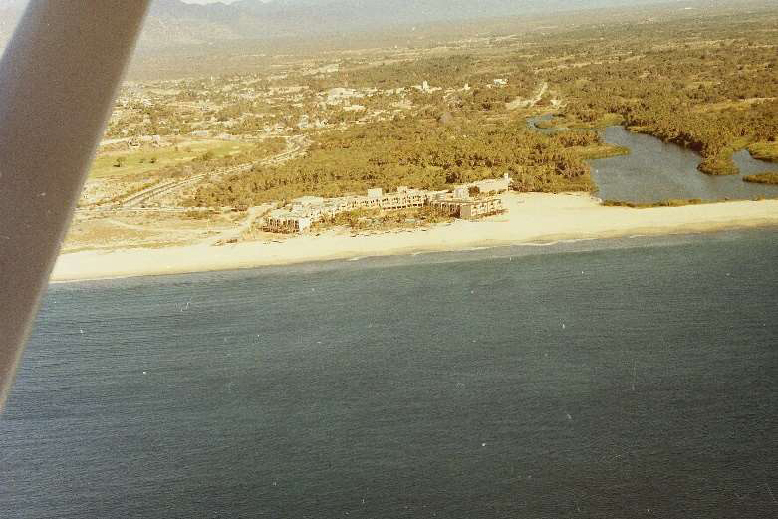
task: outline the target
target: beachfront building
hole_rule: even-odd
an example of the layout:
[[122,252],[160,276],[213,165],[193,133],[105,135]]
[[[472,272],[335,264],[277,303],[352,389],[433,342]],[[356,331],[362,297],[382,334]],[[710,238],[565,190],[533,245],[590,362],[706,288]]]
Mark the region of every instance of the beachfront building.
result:
[[325,206],[325,200],[323,197],[309,196],[304,196],[292,200],[291,206],[294,211],[300,211],[312,208],[319,208]]
[[504,210],[502,200],[496,196],[484,199],[478,199],[472,200],[468,203],[461,206],[459,217],[465,219],[473,219],[502,213]]
[[468,199],[470,196],[470,192],[468,186],[460,186],[453,189],[453,199]]
[[270,216],[266,218],[264,228],[270,232],[283,233],[299,233],[304,232],[310,228],[313,223],[313,219],[309,216],[293,212],[282,210],[271,211]]
[[430,202],[431,207],[443,213],[453,217],[465,219],[472,219],[501,213],[504,209],[501,199],[497,197],[488,197],[490,198],[478,199],[463,198],[459,199],[451,198],[434,200]]
[[297,198],[284,208],[275,210],[265,219],[263,227],[267,231],[285,233],[300,233],[310,229],[313,224],[341,213],[358,209],[398,210],[412,208],[420,208],[428,205],[453,217],[471,219],[497,214],[503,211],[502,200],[496,196],[471,198],[471,189],[483,194],[494,194],[506,191],[510,186],[511,178],[507,175],[501,178],[481,181],[457,187],[450,191],[426,191],[401,186],[393,193],[386,193],[380,188],[369,189],[366,196],[348,196],[326,199],[321,197],[309,196]]
[[447,198],[449,199],[438,199],[430,201],[430,206],[436,210],[451,217],[460,217],[462,205],[469,203],[469,201],[462,199]]
[[423,191],[417,190],[413,190],[403,187],[398,189],[396,193],[388,194],[382,197],[379,205],[382,209],[389,210],[394,210],[410,208],[414,207],[419,208],[424,206],[427,201],[427,196]]

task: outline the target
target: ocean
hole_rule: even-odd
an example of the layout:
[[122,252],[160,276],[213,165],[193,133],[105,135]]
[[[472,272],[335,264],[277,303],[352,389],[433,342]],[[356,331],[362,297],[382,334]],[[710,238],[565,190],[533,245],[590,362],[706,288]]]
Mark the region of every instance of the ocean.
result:
[[462,252],[365,259],[237,271],[51,285],[0,424],[0,518],[209,517],[330,518],[767,518],[778,513],[778,228],[695,235],[539,244]]

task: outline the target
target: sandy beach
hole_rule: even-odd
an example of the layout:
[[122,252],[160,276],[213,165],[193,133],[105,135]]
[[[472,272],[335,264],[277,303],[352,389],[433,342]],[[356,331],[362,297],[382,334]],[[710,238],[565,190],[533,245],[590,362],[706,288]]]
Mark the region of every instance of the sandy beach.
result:
[[350,233],[329,232],[319,236],[309,235],[296,236],[279,242],[247,242],[218,246],[202,243],[156,249],[142,248],[77,252],[60,255],[52,275],[52,281],[68,281],[223,270],[326,260],[453,250],[568,239],[608,238],[635,235],[650,235],[713,231],[728,228],[778,225],[778,200],[742,201],[711,204],[641,209],[601,206],[599,200],[587,194],[511,194],[503,195],[507,214],[479,221],[458,220],[452,223],[420,229],[354,236]]

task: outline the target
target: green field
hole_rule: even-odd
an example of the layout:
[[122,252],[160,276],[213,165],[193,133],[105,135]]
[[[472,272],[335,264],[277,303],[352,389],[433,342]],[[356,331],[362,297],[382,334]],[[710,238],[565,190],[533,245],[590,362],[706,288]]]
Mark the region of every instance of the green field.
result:
[[[158,148],[144,147],[136,150],[114,151],[99,154],[93,164],[90,174],[90,178],[102,178],[118,176],[135,176],[156,171],[168,166],[188,162],[207,153],[213,154],[213,158],[219,158],[250,150],[256,148],[256,143],[218,140],[203,140],[201,141],[189,141],[173,146]],[[121,162],[121,167],[116,166]]]

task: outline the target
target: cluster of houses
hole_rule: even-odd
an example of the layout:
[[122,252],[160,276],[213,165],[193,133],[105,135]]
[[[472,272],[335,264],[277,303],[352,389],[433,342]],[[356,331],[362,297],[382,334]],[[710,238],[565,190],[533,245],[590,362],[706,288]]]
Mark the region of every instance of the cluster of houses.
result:
[[283,208],[272,211],[265,219],[263,227],[267,231],[281,233],[300,233],[306,231],[315,223],[344,212],[360,209],[370,209],[393,210],[422,207],[428,205],[455,218],[473,219],[503,212],[502,200],[497,195],[510,189],[511,179],[507,174],[500,178],[485,180],[459,186],[450,191],[430,191],[399,187],[395,193],[385,193],[379,188],[369,189],[366,195],[359,195],[325,199],[321,197],[309,196],[299,198]]

